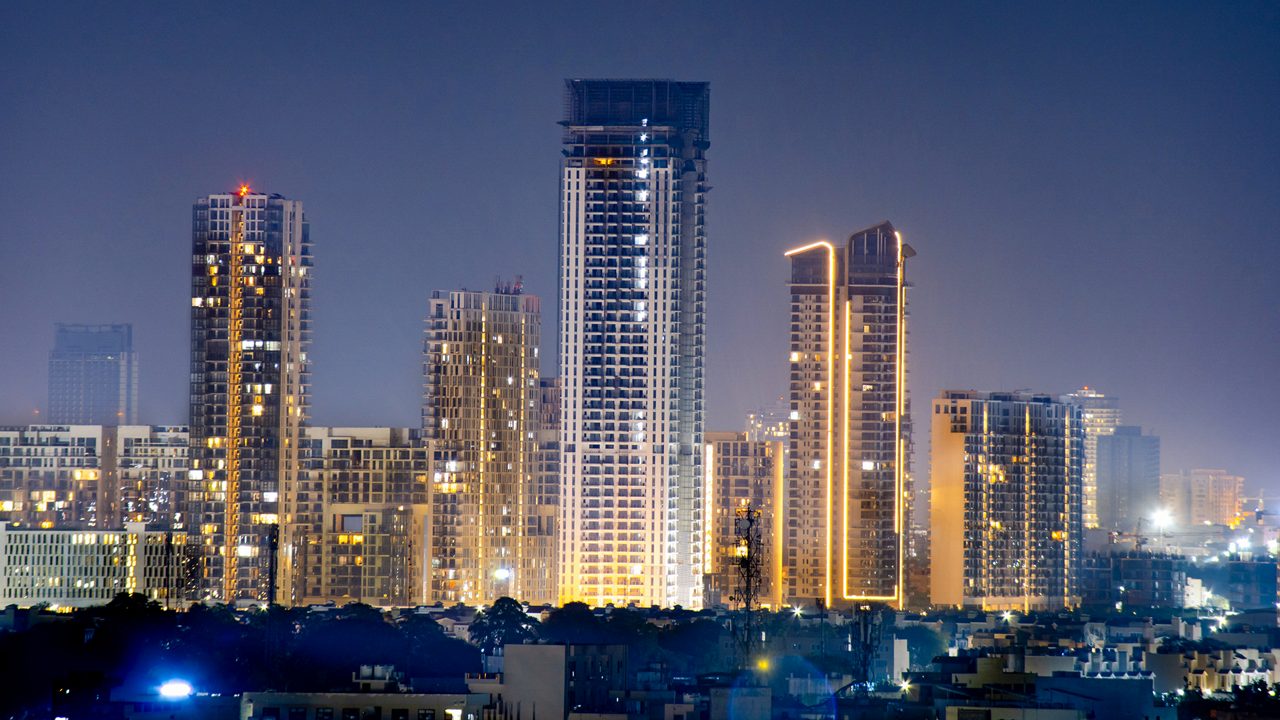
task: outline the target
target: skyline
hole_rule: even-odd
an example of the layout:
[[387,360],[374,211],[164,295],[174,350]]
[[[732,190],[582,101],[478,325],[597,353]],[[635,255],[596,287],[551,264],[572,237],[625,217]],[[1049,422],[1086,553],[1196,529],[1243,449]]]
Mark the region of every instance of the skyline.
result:
[[[511,70],[500,59],[471,73],[515,99],[501,106],[443,82],[444,97],[471,99],[475,115],[450,104],[414,127],[413,101],[398,109],[396,80],[369,86],[332,57],[370,46],[339,47],[298,85],[253,76],[213,87],[210,98],[165,95],[220,64],[188,58],[177,41],[211,42],[178,32],[142,46],[173,60],[120,79],[109,74],[144,58],[111,23],[139,23],[138,33],[193,27],[225,17],[200,10],[120,19],[96,10],[79,14],[78,26],[101,28],[75,55],[39,33],[67,32],[52,8],[0,9],[0,59],[50,74],[45,88],[33,72],[0,79],[0,163],[9,168],[0,207],[11,224],[0,233],[0,256],[26,258],[0,268],[0,306],[28,308],[0,319],[0,336],[21,339],[0,352],[0,423],[33,422],[56,322],[134,323],[141,368],[141,422],[185,423],[186,283],[181,269],[189,264],[189,205],[198,195],[229,190],[241,181],[306,202],[316,245],[314,424],[413,426],[419,413],[421,328],[432,289],[489,287],[494,275],[522,275],[531,295],[556,296],[554,207],[559,89],[564,77],[639,76],[711,81],[714,188],[709,205],[708,430],[740,430],[749,410],[772,403],[786,388],[786,249],[822,237],[834,241],[887,218],[922,252],[913,265],[910,385],[917,409],[943,389],[1071,391],[1085,383],[1120,398],[1127,421],[1163,437],[1165,470],[1220,466],[1274,492],[1280,487],[1266,440],[1280,425],[1261,399],[1277,391],[1275,301],[1264,272],[1280,251],[1266,243],[1280,228],[1280,211],[1264,196],[1277,185],[1276,97],[1243,92],[1273,87],[1280,65],[1263,24],[1199,8],[1232,43],[1202,67],[1203,55],[1128,58],[1129,80],[1151,96],[1125,102],[1122,79],[1090,74],[1103,60],[1082,58],[1080,68],[1056,67],[1048,52],[1081,40],[1086,20],[1035,37],[1049,41],[1042,67],[998,60],[1023,59],[1037,44],[1008,26],[1048,24],[1060,11],[1010,18],[990,53],[943,71],[943,86],[981,67],[1014,74],[970,101],[910,83],[917,65],[894,66],[894,56],[928,48],[857,45],[872,58],[870,74],[849,80],[854,90],[880,87],[887,119],[869,117],[845,136],[841,113],[863,106],[814,92],[821,80],[766,67],[784,102],[751,89],[756,58],[739,68],[711,50],[625,60],[573,56]],[[262,137],[248,137],[200,113],[238,88],[255,97],[292,92],[303,101],[250,119]],[[1115,62],[1125,42],[1149,52],[1155,36],[1197,26],[1185,16],[1144,34],[1125,34],[1125,24],[1151,19],[1126,8],[1096,49]],[[369,61],[374,67],[405,68],[432,43],[397,28]],[[267,7],[264,26],[231,38],[233,56],[269,60],[288,55],[255,50],[254,41],[288,13]],[[749,16],[737,33],[720,30],[711,45],[749,46],[765,35],[762,17]],[[330,119],[317,112],[322,97],[370,104]],[[1189,66],[1183,84],[1149,78],[1180,57]],[[339,32],[332,16],[317,38],[293,41],[311,52]],[[1111,99],[1052,119],[1094,89]],[[1211,242],[1251,234],[1215,256],[1193,254]],[[543,335],[544,374],[554,373],[555,331]],[[813,106],[828,112],[778,117],[771,105]],[[331,146],[334,133],[356,136],[378,129],[364,145]],[[1221,86],[1233,71],[1253,73],[1238,95]],[[926,481],[927,439],[917,440],[916,478]],[[1034,90],[1045,79],[1066,81],[1064,98]],[[1087,320],[1099,325],[1098,337],[1065,342]],[[815,18],[787,17],[788,24],[831,35]],[[1230,281],[1186,292],[1214,270]],[[349,18],[352,36],[370,30],[371,18]],[[214,140],[202,156],[180,159],[206,136]],[[1185,40],[1210,47],[1222,38],[1207,32]],[[823,36],[811,54],[830,55],[832,38]],[[1008,272],[991,272],[990,258],[999,253]],[[928,46],[929,25],[907,40]],[[97,100],[92,116],[66,110]],[[547,59],[526,43],[514,55]],[[803,54],[765,45],[781,60]],[[951,132],[969,145],[946,152]],[[1007,125],[986,126],[1003,112],[1013,114]],[[458,151],[434,146],[442,136],[455,141]],[[1092,357],[1097,347],[1116,348],[1110,358]],[[494,22],[552,22],[547,19],[514,17]],[[61,202],[77,202],[77,212],[58,212]],[[1042,176],[1023,168],[1054,163]],[[850,56],[840,68],[866,68]]]

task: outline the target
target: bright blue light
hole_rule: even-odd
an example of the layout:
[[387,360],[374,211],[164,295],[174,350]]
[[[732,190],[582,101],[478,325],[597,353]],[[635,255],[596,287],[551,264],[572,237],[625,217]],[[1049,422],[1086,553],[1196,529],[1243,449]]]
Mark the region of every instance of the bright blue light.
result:
[[164,682],[158,689],[159,693],[162,698],[173,700],[184,699],[188,697],[192,694],[193,690],[192,686],[187,681],[176,679]]

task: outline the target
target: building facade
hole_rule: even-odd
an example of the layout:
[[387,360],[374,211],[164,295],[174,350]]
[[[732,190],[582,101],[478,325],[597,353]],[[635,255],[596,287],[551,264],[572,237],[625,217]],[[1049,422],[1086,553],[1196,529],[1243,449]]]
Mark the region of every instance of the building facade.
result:
[[1084,519],[1085,527],[1090,529],[1099,527],[1097,484],[1098,475],[1097,456],[1098,438],[1109,435],[1122,423],[1122,414],[1117,397],[1106,395],[1086,386],[1074,392],[1061,397],[1062,401],[1074,404],[1082,409],[1085,432],[1084,466],[1083,473],[1084,503]]
[[108,463],[109,473],[114,471],[112,486],[116,496],[113,500],[118,510],[118,522],[141,522],[151,529],[166,529],[185,526],[186,505],[182,494],[186,487],[189,467],[189,434],[187,426],[159,426],[132,425],[116,428],[113,444],[107,443],[114,451],[114,460]]
[[786,443],[781,440],[756,440],[747,432],[706,432],[705,458],[706,478],[704,509],[705,551],[704,602],[707,607],[741,607],[740,566],[748,550],[757,552],[759,560],[755,604],[778,608],[782,606],[781,585],[775,581],[781,575],[781,545],[775,540],[783,536],[783,500]]
[[1153,530],[1153,519],[1163,510],[1160,495],[1160,442],[1158,437],[1143,434],[1141,427],[1121,425],[1114,428],[1111,434],[1096,437],[1096,506],[1098,526],[1102,530],[1130,533]]
[[48,369],[48,414],[44,421],[54,424],[79,425],[108,425],[133,424],[137,422],[138,385],[138,359],[133,347],[132,324],[96,325],[56,324],[55,345],[50,354]]
[[946,391],[933,402],[931,458],[931,596],[934,605],[1026,612],[1076,607],[1079,603],[1083,524],[1082,485],[1084,431],[1080,407],[1043,395]]
[[432,445],[432,594],[437,600],[448,603],[486,604],[503,595],[538,603],[554,600],[554,559],[555,497],[547,497],[538,469],[540,300],[513,287],[497,292],[459,291],[433,294],[426,321],[423,435]]
[[909,520],[911,435],[910,408],[906,385],[907,326],[905,260],[915,254],[888,222],[853,234],[842,245],[821,241],[790,251],[790,432],[782,581],[787,601],[822,601],[827,607],[872,601],[901,607],[905,593],[905,565]]
[[305,469],[299,479],[298,501],[292,532],[297,539],[293,549],[293,597],[281,599],[297,604],[361,602],[377,606],[414,606],[430,602],[429,584],[430,490],[430,449],[424,446],[417,430],[380,427],[351,428],[307,427],[304,436]]
[[1243,477],[1233,475],[1222,469],[1194,469],[1178,473],[1162,474],[1160,478],[1160,493],[1161,505],[1170,512],[1174,525],[1180,527],[1206,525],[1237,525],[1242,517],[1244,485]]
[[238,191],[199,198],[193,208],[191,311],[190,466],[185,496],[188,505],[186,527],[199,559],[192,592],[194,599],[259,602],[293,597],[290,547],[297,540],[281,530],[292,523],[303,426],[308,411],[309,381],[311,242],[302,202],[241,187]]
[[181,607],[185,581],[183,552],[186,538],[181,532],[147,530],[143,523],[128,523],[123,530],[58,530],[19,528],[0,521],[0,605],[26,607],[44,603],[55,609],[61,607],[78,608],[109,603],[118,593],[141,594],[166,606]]
[[560,602],[583,601],[589,604],[701,606],[701,593],[706,251],[705,211],[709,94],[707,83],[640,80],[571,80],[567,81],[560,197],[560,367],[563,378],[561,447]]
[[0,521],[9,523],[11,527],[54,529],[73,528],[83,529],[116,527],[117,521],[110,509],[111,483],[109,473],[113,464],[108,446],[111,442],[111,429],[95,425],[31,425],[0,428]]

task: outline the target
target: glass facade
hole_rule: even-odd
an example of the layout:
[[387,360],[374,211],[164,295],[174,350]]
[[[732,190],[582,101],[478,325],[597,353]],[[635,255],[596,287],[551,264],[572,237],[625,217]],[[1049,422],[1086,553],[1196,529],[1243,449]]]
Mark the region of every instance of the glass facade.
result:
[[57,324],[54,349],[50,352],[48,382],[48,422],[57,424],[112,425],[137,423],[138,360],[133,348],[132,326],[128,324],[106,325],[83,325]]

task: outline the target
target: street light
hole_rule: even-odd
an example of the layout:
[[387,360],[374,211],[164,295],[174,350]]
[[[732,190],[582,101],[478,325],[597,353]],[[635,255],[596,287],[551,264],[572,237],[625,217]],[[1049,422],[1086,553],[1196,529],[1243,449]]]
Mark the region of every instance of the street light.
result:
[[193,692],[193,688],[189,682],[179,679],[171,679],[161,684],[158,689],[159,695],[166,700],[180,700],[188,698]]

